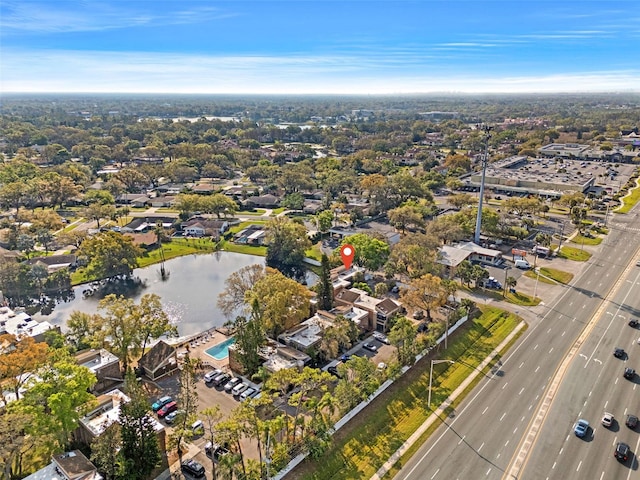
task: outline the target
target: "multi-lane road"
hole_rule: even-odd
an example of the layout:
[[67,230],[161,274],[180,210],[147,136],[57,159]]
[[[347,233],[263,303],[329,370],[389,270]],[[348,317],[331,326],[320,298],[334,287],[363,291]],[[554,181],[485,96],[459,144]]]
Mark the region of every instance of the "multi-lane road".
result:
[[[452,417],[442,419],[442,425],[394,477],[401,480],[469,479],[518,479],[623,478],[630,472],[637,475],[637,462],[619,466],[613,456],[613,444],[618,436],[630,444],[633,451],[638,451],[638,434],[627,430],[622,417],[626,410],[640,409],[638,384],[622,378],[623,365],[629,364],[640,371],[640,346],[631,344],[640,336],[640,331],[627,326],[628,317],[640,313],[640,267],[635,266],[640,244],[640,224],[636,213],[617,218],[603,245],[575,279],[535,318],[527,317],[531,327],[501,360],[501,364],[460,404]],[[582,415],[596,427],[585,441],[572,434],[573,423]],[[611,431],[605,431],[597,424],[606,408],[622,422]],[[612,357],[615,345],[630,351],[626,362]],[[573,357],[561,379],[555,374],[572,351]],[[550,401],[548,389],[553,379],[561,381],[554,398]],[[516,459],[525,460],[513,476]],[[583,332],[585,336],[578,349],[576,342]],[[532,428],[539,430],[530,442]],[[541,411],[546,412],[537,426]]]

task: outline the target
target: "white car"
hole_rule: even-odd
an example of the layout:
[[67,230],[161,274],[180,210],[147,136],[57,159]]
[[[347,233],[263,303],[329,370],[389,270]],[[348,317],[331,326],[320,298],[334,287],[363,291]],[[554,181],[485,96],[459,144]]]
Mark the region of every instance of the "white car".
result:
[[373,338],[385,344],[390,344],[389,340],[387,336],[380,332],[374,332],[373,334]]
[[248,385],[247,385],[243,383],[240,383],[233,387],[232,391],[231,391],[233,396],[238,396],[242,393],[248,388],[249,388]]
[[613,423],[614,418],[613,414],[606,412],[605,412],[602,418],[601,424],[606,427],[611,427]]
[[204,376],[204,379],[205,383],[209,383],[217,376],[222,373],[222,371],[218,369],[206,373]]

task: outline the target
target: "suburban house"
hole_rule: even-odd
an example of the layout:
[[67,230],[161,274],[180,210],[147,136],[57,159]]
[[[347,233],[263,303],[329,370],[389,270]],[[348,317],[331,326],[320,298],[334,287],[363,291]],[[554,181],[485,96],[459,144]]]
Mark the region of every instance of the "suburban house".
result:
[[146,352],[138,362],[138,366],[148,378],[155,381],[165,376],[174,373],[178,368],[176,348],[160,339],[152,348]]
[[91,393],[100,393],[111,389],[123,382],[123,377],[118,357],[104,349],[96,350],[92,349],[79,352],[75,355],[76,363],[87,368],[93,372],[97,379],[97,383],[91,389]]
[[122,194],[116,198],[116,204],[121,205],[128,205],[134,207],[145,207],[150,200],[148,196],[144,194]]
[[266,234],[263,225],[255,224],[257,225],[250,225],[246,228],[242,230],[234,235],[234,243],[242,244],[259,245],[263,245],[265,240]]
[[[130,398],[121,391],[117,389],[96,397],[97,404],[95,408],[84,416],[79,419],[79,425],[74,434],[74,440],[90,445],[93,440],[98,437],[112,424],[119,419],[122,404],[129,402]],[[166,456],[166,432],[164,426],[156,419],[148,414],[148,418],[151,422],[158,437],[160,452]]]
[[162,195],[151,199],[148,204],[152,207],[160,208],[165,207],[173,207],[176,200],[176,196],[170,195]]
[[217,241],[223,233],[229,229],[229,222],[225,220],[215,219],[211,219],[200,217],[195,217],[181,224],[181,229],[184,236],[201,237],[210,237]]
[[281,199],[275,195],[269,194],[264,194],[266,195],[254,196],[249,197],[241,203],[248,208],[276,208],[279,206]]
[[45,339],[45,333],[50,330],[60,331],[60,327],[53,325],[47,321],[43,321],[39,322],[31,318],[29,314],[22,309],[13,310],[6,306],[0,307],[0,335],[7,334],[18,336],[27,335],[33,337],[36,342],[43,342]]
[[27,477],[23,480],[102,480],[103,478],[98,472],[93,463],[79,450],[72,451],[63,453],[52,456],[52,462],[48,465]]
[[368,295],[365,291],[354,288],[349,289],[343,289],[334,295],[334,302],[339,306],[354,307],[367,312],[367,317],[365,325],[361,325],[364,330],[369,331],[374,330],[383,332],[387,332],[389,320],[396,315],[402,312],[402,305],[390,298],[380,299]]
[[35,257],[28,260],[27,263],[31,265],[40,264],[44,265],[47,269],[48,273],[52,273],[65,268],[74,269],[77,265],[77,257],[73,254],[67,254],[65,255],[54,255],[43,257]]

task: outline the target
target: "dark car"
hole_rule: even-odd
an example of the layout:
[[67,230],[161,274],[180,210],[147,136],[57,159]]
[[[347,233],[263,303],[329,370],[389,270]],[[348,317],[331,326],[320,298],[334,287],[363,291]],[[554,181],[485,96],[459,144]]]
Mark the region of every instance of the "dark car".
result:
[[637,426],[639,421],[637,416],[629,414],[628,416],[627,414],[626,423],[625,421],[626,426],[634,430]]
[[613,355],[617,358],[624,358],[625,354],[625,353],[624,349],[620,348],[615,348],[614,351]]
[[632,320],[629,321],[628,325],[634,328],[637,328],[640,324],[638,321],[632,319]]
[[331,374],[339,378],[341,378],[341,375],[340,375],[336,366],[331,366],[327,368],[327,371]]
[[377,346],[371,343],[370,343],[367,342],[362,345],[364,349],[368,350],[372,352],[377,352]]
[[631,368],[627,367],[628,368],[625,368],[623,376],[627,379],[633,379],[635,376],[635,370]]
[[629,456],[630,448],[627,444],[623,442],[619,442],[616,446],[614,453],[614,457],[615,457],[620,461],[625,462],[628,460]]
[[341,356],[340,359],[341,362],[345,363],[350,360],[351,356],[350,354],[345,354]]
[[203,465],[193,459],[182,462],[181,467],[182,472],[188,474],[193,477],[197,478],[201,478],[205,476],[205,469]]
[[163,418],[168,415],[168,414],[177,410],[177,403],[174,401],[171,402],[165,405],[159,410],[158,410],[157,414],[159,418]]

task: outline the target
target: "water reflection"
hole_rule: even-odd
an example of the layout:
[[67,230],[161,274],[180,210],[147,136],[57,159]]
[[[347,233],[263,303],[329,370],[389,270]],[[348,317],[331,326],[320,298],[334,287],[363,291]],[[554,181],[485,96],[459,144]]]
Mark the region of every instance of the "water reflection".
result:
[[[111,285],[112,289],[119,287],[119,293],[138,302],[144,294],[154,293],[161,297],[163,307],[177,327],[180,335],[191,335],[210,328],[223,325],[227,319],[222,314],[217,307],[217,297],[224,289],[226,279],[234,272],[246,266],[265,263],[263,257],[226,252],[217,252],[212,254],[184,256],[167,261],[165,267],[168,274],[163,280],[160,270],[160,264],[134,270],[135,284],[127,285]],[[61,298],[53,299],[42,305],[41,311],[32,315],[35,320],[46,320],[55,325],[64,325],[72,311],[79,311],[91,314],[98,312],[98,302],[104,295],[100,293],[89,294],[85,293],[92,286],[85,285],[76,287]],[[306,278],[308,285],[313,285],[318,279],[313,273],[309,272]]]

